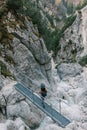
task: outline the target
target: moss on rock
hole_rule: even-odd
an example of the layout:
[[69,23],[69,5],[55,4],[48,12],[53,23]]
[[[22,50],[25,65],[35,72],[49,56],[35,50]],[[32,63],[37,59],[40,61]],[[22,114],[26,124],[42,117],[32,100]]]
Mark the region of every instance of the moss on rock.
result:
[[5,77],[9,76],[7,77],[12,77],[12,75],[10,71],[8,70],[6,65],[1,61],[0,62],[1,74],[5,76]]

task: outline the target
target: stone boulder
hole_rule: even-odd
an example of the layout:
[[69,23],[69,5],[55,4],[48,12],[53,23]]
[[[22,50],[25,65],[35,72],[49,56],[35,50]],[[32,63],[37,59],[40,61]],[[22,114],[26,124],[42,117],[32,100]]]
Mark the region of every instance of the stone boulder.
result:
[[60,78],[61,79],[72,77],[74,77],[81,74],[83,71],[82,67],[78,64],[77,63],[73,64],[75,63],[62,63],[58,66],[57,67],[57,71]]
[[22,101],[21,102],[14,105],[11,105],[7,106],[7,114],[8,118],[9,118],[13,119],[17,117],[21,117],[26,124],[28,124],[29,127],[34,128],[38,126],[40,124],[41,120],[39,115],[33,112],[31,112],[31,111],[28,104],[26,102]]
[[0,123],[0,130],[7,130],[6,125],[4,123]]
[[[6,101],[8,105],[12,105],[17,103],[17,102],[25,100],[25,97],[17,91],[16,90],[14,87],[15,86],[10,86],[12,87],[3,88],[3,96],[2,96],[5,101],[6,99],[5,103]],[[8,86],[9,86],[9,85],[8,84]]]
[[[26,118],[27,119],[30,114],[30,109],[27,103],[23,101],[20,102],[13,105],[10,105],[10,103],[7,107],[7,112],[8,118],[13,117],[19,117]],[[26,111],[25,112],[25,110],[26,110]]]
[[31,129],[20,119],[22,118],[18,118],[14,121],[10,120],[8,120],[4,123],[0,123],[0,130],[26,130],[24,129],[29,130]]
[[16,120],[14,122],[18,129],[19,130],[26,130],[24,129],[29,130],[31,129],[23,122],[23,121],[20,117],[18,118],[16,118]]

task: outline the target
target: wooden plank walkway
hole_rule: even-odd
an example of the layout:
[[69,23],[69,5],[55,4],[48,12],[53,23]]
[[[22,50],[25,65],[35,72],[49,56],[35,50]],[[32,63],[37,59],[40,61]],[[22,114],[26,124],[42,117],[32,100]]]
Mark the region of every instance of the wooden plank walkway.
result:
[[65,117],[60,113],[53,108],[52,107],[52,106],[48,104],[44,101],[44,108],[43,106],[42,102],[43,103],[41,98],[38,96],[34,94],[36,93],[32,93],[34,92],[30,89],[26,87],[22,84],[20,83],[18,83],[14,85],[17,91],[18,91],[31,101],[32,101],[33,105],[34,104],[45,113],[55,121],[59,124],[57,125],[59,125],[64,128],[66,126],[70,123],[69,119],[68,119]]

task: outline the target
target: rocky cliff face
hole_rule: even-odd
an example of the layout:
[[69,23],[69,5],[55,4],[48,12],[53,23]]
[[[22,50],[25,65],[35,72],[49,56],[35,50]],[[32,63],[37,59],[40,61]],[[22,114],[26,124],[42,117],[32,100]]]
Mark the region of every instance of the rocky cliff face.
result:
[[68,3],[72,3],[76,6],[79,4],[81,4],[85,1],[83,0],[72,0],[74,1],[70,0],[64,0]]
[[44,116],[42,112],[37,109],[30,101],[26,100],[26,98],[20,94],[15,90],[14,86],[13,85],[17,82],[15,82],[11,80],[11,83],[10,80],[5,80],[4,85],[4,86],[0,92],[0,130],[25,130],[25,129],[27,130],[34,129],[38,127],[41,121],[43,116]]
[[16,15],[12,12],[8,11],[6,6],[7,5],[3,6],[5,12],[4,13],[0,15],[0,130],[28,130],[37,128],[41,122],[41,121],[44,116],[42,112],[38,110],[35,106],[33,106],[31,102],[28,101],[15,90],[13,85],[15,84],[14,80],[19,81],[24,84],[28,87],[33,87],[31,88],[35,90],[39,88],[41,82],[45,83],[48,88],[50,88],[52,77],[51,68],[52,70],[51,63],[51,58],[46,48],[43,40],[38,31],[37,26],[33,24],[31,19],[28,17],[21,16],[17,14]]
[[86,45],[87,38],[86,40],[87,34],[86,36],[87,32],[86,27],[87,20],[86,16],[87,10],[87,5],[86,7],[82,9],[83,10],[77,12],[77,16],[76,19],[70,27],[68,28],[67,29],[64,33],[63,36],[60,41],[60,46],[61,46],[59,51],[58,52],[57,57],[57,61],[60,61],[60,58],[62,63],[62,61],[65,62],[75,62],[75,61],[83,63],[80,61],[86,62],[87,48],[87,43]]
[[75,7],[79,5],[82,5],[84,1],[85,0],[72,0],[74,1],[70,0],[48,0],[40,1],[42,0],[38,1],[40,0],[36,1],[38,0],[34,0],[34,2],[38,2],[39,3],[42,8],[43,6],[43,10],[46,11],[51,15],[53,14],[53,15],[58,17],[61,16],[61,17],[67,14],[67,13],[68,8],[72,8],[71,7],[72,4],[74,8]]
[[[5,7],[4,13],[0,15],[0,130],[45,130],[87,130],[87,87],[86,88],[87,81],[87,68],[83,67],[78,64],[71,63],[63,63],[58,66],[56,70],[54,66],[52,71],[51,64],[51,59],[44,44],[44,42],[39,33],[36,25],[33,24],[31,19],[28,17],[21,16],[17,14],[15,16],[13,12],[8,12],[7,7]],[[77,17],[73,24],[64,32],[64,37],[60,41],[60,49],[57,55],[57,62],[78,62],[82,60],[82,58],[86,57],[86,23],[87,19],[86,17],[87,7],[77,13]],[[41,82],[44,82],[48,88],[48,94],[50,93],[45,100],[51,104],[51,106],[58,110],[60,110],[64,116],[68,117],[71,121],[70,126],[69,124],[66,128],[62,128],[49,118],[45,115],[35,106],[28,100],[23,96],[15,90],[14,85],[18,80],[28,87],[32,87],[34,90],[38,89]],[[59,99],[61,97],[61,111],[58,98]],[[52,92],[49,91],[51,90],[50,86],[52,83],[53,80]],[[12,80],[17,80],[15,82]]]
[[[67,64],[67,63],[59,65],[58,68],[57,67],[58,73],[57,75],[55,68],[53,71],[54,71],[54,78],[55,80],[53,88],[54,90],[56,86],[56,90],[54,94],[52,90],[51,97],[44,100],[48,101],[48,99],[50,104],[51,102],[51,106],[57,110],[60,110],[59,100],[58,100],[60,97],[61,101],[61,113],[65,116],[70,119],[71,123],[65,128],[62,128],[59,126],[47,116],[45,115],[36,107],[28,100],[18,92],[15,89],[13,85],[16,83],[11,80],[5,80],[4,85],[5,83],[5,85],[0,92],[0,130],[45,130],[54,130],[52,129],[59,130],[86,130],[87,128],[87,86],[86,88],[87,80],[87,68],[84,68],[82,67],[78,64]],[[58,78],[58,74],[61,80],[57,80]]]
[[[29,86],[35,86],[35,84],[34,82],[33,84],[33,80],[37,82],[38,81],[43,82],[50,83],[51,79],[51,60],[44,43],[43,39],[41,38],[39,33],[37,27],[33,25],[32,21],[28,18],[24,18],[23,16],[19,16],[15,17],[11,12],[8,12],[6,16],[2,16],[0,28],[1,28],[0,37],[1,41],[0,42],[0,58],[1,74],[5,76],[10,76],[14,75],[17,79],[19,79]],[[38,87],[39,85],[40,84],[36,84]],[[2,27],[3,26],[5,27]],[[6,71],[7,70],[9,71]]]

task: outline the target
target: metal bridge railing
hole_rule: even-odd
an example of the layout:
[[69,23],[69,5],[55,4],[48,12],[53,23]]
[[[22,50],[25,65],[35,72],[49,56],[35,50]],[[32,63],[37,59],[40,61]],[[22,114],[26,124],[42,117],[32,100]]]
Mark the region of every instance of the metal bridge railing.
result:
[[[58,102],[56,103],[59,103],[59,112],[62,113],[62,102],[69,106],[70,106],[67,102],[60,98],[55,97],[55,96],[51,91],[50,89],[50,92],[47,88],[47,92],[50,93],[51,96],[54,97],[56,98],[54,99]],[[27,80],[31,81],[31,83],[38,86],[38,80],[37,82],[32,80],[32,79],[28,77],[24,74],[20,72],[18,73],[27,79]],[[29,87],[32,92],[33,93],[39,96],[40,97],[41,97],[36,91],[35,89]],[[26,84],[22,79],[20,82],[20,80],[17,82],[24,84],[22,85],[26,86]],[[49,105],[53,107],[52,103],[51,103],[45,99],[45,102],[49,104]],[[18,79],[17,78],[17,80],[18,80]]]
[[32,90],[29,89],[20,83],[17,83],[15,86],[16,89],[26,97],[30,100],[37,106],[39,107],[37,108],[39,108],[49,116],[61,126],[64,127],[70,123],[71,122],[60,113],[57,111],[50,105],[45,101],[43,103],[43,101],[39,96],[34,94]]

